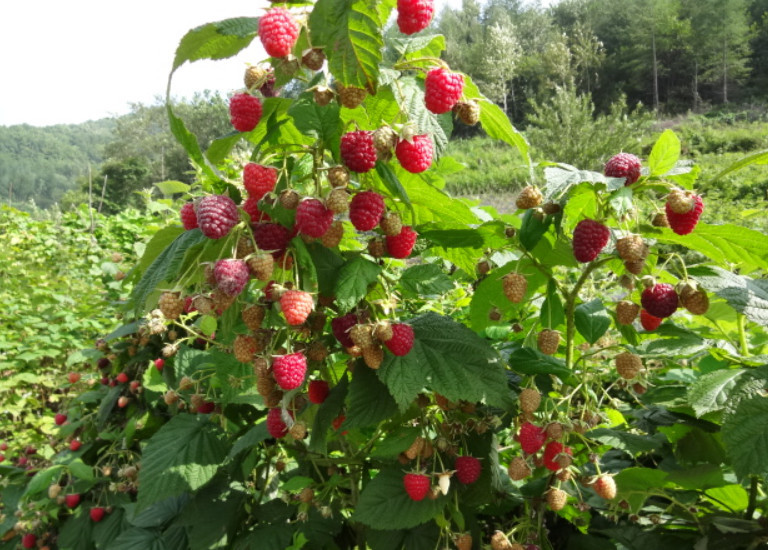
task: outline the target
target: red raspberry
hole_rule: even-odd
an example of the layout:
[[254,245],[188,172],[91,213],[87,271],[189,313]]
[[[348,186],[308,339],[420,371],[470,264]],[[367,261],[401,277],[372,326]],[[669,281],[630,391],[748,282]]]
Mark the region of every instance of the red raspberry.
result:
[[258,206],[259,200],[252,197],[250,197],[241,204],[241,207],[250,217],[252,225],[253,224],[272,221],[269,215],[261,211]]
[[670,316],[676,311],[679,302],[679,298],[673,285],[666,283],[659,283],[651,287],[644,289],[641,296],[641,303],[643,308],[650,314],[655,317],[662,319]]
[[70,451],[75,452],[82,446],[82,442],[79,440],[75,439],[70,442],[70,443],[69,447]]
[[562,452],[572,456],[572,450],[561,443],[556,441],[551,441],[546,446],[543,457],[543,461],[546,468],[552,471],[557,471],[561,469],[560,465],[556,459]]
[[101,521],[105,514],[105,508],[101,507],[94,507],[90,509],[89,514],[92,521],[97,523]]
[[209,414],[213,412],[215,408],[215,403],[212,401],[204,401],[197,406],[196,411],[199,414]]
[[259,249],[265,251],[270,251],[275,259],[281,256],[285,251],[291,238],[290,231],[284,226],[274,223],[260,223],[253,227],[254,240]]
[[424,134],[413,136],[412,141],[404,140],[400,140],[395,149],[396,156],[402,167],[406,170],[412,173],[419,173],[424,171],[429,168],[432,162],[433,154],[433,148],[432,141],[429,135]]
[[66,495],[65,499],[65,503],[68,508],[72,509],[76,508],[79,504],[81,499],[81,494],[76,493]]
[[396,356],[405,356],[411,351],[414,341],[414,332],[412,326],[402,323],[396,323],[391,325],[393,336],[385,342],[386,347]]
[[355,195],[350,203],[349,210],[349,214],[350,220],[356,229],[360,231],[369,231],[376,227],[379,223],[385,208],[383,197],[378,193],[371,191],[363,191]]
[[273,57],[278,58],[284,57],[291,53],[299,34],[300,28],[299,24],[287,10],[282,8],[274,8],[269,10],[260,18],[258,34],[260,39],[267,54]]
[[386,236],[386,240],[387,252],[391,257],[400,259],[407,258],[411,253],[415,244],[418,234],[409,226],[403,226],[403,227],[399,235],[393,236]]
[[587,219],[582,219],[574,229],[572,242],[574,255],[578,262],[586,263],[595,259],[606,245],[610,238],[610,230],[605,226],[595,220]]
[[331,325],[332,331],[337,340],[346,348],[350,348],[354,346],[354,344],[349,333],[349,329],[358,324],[358,320],[357,315],[353,313],[348,314],[331,320]]
[[22,538],[22,546],[26,549],[31,549],[36,547],[37,539],[36,535],[32,533],[26,533]]
[[194,229],[198,227],[197,217],[195,211],[193,202],[188,202],[183,205],[180,210],[180,215],[181,221],[185,230],[189,230]]
[[534,425],[529,422],[525,422],[520,428],[518,438],[523,451],[528,454],[533,454],[539,451],[542,447],[546,439],[546,432],[544,428]]
[[355,172],[362,173],[368,172],[375,166],[377,158],[377,153],[374,145],[373,132],[369,131],[354,131],[345,134],[341,137],[340,146],[340,152],[343,163],[351,170]]
[[117,375],[116,380],[119,383],[123,384],[128,382],[129,381],[129,377],[128,376],[125,372],[122,372]]
[[625,178],[625,187],[634,183],[640,178],[641,162],[639,158],[632,154],[626,153],[619,153],[611,158],[605,165],[604,170],[604,176],[620,178]]
[[274,378],[277,383],[283,390],[288,391],[299,387],[303,383],[307,368],[307,361],[305,356],[300,351],[296,353],[273,357],[272,368]]
[[199,226],[203,234],[207,237],[213,239],[218,239],[227,235],[230,231],[239,221],[239,213],[236,205],[232,199],[223,195],[210,195],[202,198],[198,203],[196,213]]
[[273,191],[276,185],[278,176],[278,172],[275,168],[254,163],[249,163],[244,167],[243,174],[243,184],[250,197],[259,200],[267,193]]
[[282,413],[280,408],[271,408],[268,412],[266,422],[268,432],[273,438],[278,439],[285,437],[288,432],[288,428],[282,417]]
[[313,300],[310,294],[306,292],[298,290],[288,290],[281,295],[280,299],[280,303],[282,311],[289,325],[300,325],[305,321],[314,308]]
[[679,235],[686,235],[691,233],[697,224],[704,208],[702,198],[698,195],[693,195],[694,202],[694,206],[689,212],[682,214],[674,212],[671,208],[669,202],[665,205],[666,214],[669,225],[674,232]]
[[325,401],[330,391],[328,382],[321,380],[313,380],[309,382],[308,389],[308,397],[310,402],[314,404],[321,404]]
[[229,110],[231,123],[236,130],[240,132],[248,132],[253,130],[258,124],[260,120],[262,112],[262,106],[259,99],[246,93],[240,93],[234,95],[230,100]]
[[320,238],[325,234],[333,222],[333,212],[327,208],[320,199],[310,198],[301,201],[297,207],[295,219],[295,227],[298,232],[314,238]]
[[433,0],[398,0],[397,4],[398,14],[397,21],[398,27],[401,33],[408,35],[416,33],[424,29],[430,24],[434,11]]
[[645,310],[643,308],[640,312],[640,322],[643,328],[647,331],[653,331],[657,329],[663,321],[663,319],[653,316]]
[[461,97],[463,90],[464,82],[464,78],[462,74],[452,72],[443,68],[438,68],[429,71],[425,81],[425,102],[428,110],[436,114],[441,114],[452,110],[453,107]]
[[429,476],[422,474],[408,473],[403,477],[403,482],[406,492],[411,499],[415,501],[420,501],[424,499],[430,491],[431,485],[431,481]]
[[479,477],[482,470],[482,466],[480,461],[478,458],[471,456],[460,456],[456,458],[455,467],[457,479],[463,484],[473,484]]
[[67,415],[61,413],[57,413],[55,416],[55,424],[56,426],[60,426],[64,424],[67,420]]
[[250,272],[246,261],[235,259],[222,259],[217,261],[214,267],[214,276],[217,288],[226,295],[231,296],[237,296],[243,291],[250,277]]

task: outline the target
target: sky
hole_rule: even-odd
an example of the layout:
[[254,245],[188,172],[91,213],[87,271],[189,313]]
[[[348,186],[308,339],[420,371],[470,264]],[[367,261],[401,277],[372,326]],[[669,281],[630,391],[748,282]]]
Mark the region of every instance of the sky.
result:
[[[264,0],[229,0],[222,2],[207,0],[133,0],[129,2],[111,2],[103,0],[49,0],[23,1],[0,1],[0,21],[4,22],[0,37],[0,126],[27,124],[38,126],[76,123],[124,114],[130,111],[130,103],[153,103],[156,96],[163,96],[176,47],[187,31],[205,23],[241,16],[259,17],[268,3]],[[242,76],[246,63],[255,63],[267,57],[257,39],[237,56],[227,60],[187,63],[177,70],[173,80],[172,93],[175,97],[191,97],[194,92],[208,89],[228,92],[242,86]],[[436,0],[437,11],[445,6],[460,7],[462,0]]]

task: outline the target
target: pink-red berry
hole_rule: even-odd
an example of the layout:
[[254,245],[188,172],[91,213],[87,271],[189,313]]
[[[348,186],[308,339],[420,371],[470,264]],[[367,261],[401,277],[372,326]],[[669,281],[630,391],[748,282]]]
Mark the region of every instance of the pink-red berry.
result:
[[229,110],[231,123],[236,130],[240,132],[248,132],[253,130],[259,123],[262,113],[262,107],[261,102],[258,98],[246,93],[240,93],[234,95],[230,100]]
[[640,178],[641,162],[639,158],[632,154],[626,153],[619,153],[611,158],[605,165],[604,170],[604,174],[609,177],[625,178],[625,187],[634,183]]
[[398,27],[401,33],[408,35],[416,33],[426,28],[430,23],[434,13],[434,7],[433,0],[398,0],[397,5],[398,12],[397,21]]
[[577,260],[582,263],[586,263],[595,259],[606,245],[610,238],[610,230],[602,224],[592,219],[582,219],[574,229],[572,242],[574,255]]
[[282,412],[280,408],[271,408],[268,412],[266,422],[268,432],[273,438],[278,439],[283,438],[288,432],[288,428],[282,417]]
[[271,220],[270,216],[259,209],[259,199],[255,199],[254,197],[249,197],[241,204],[241,208],[249,215],[252,224],[272,221]]
[[55,425],[60,426],[67,422],[67,415],[61,413],[57,413],[55,416],[54,421],[55,421]]
[[36,535],[32,533],[28,533],[22,536],[22,546],[26,549],[31,549],[36,547],[37,539]]
[[693,195],[694,205],[689,212],[680,214],[675,212],[671,207],[669,202],[666,202],[665,209],[667,220],[672,231],[679,235],[686,235],[691,233],[697,224],[704,208],[703,199],[698,195]]
[[196,215],[194,205],[191,201],[183,205],[180,210],[180,218],[183,226],[185,230],[189,230],[197,228],[198,226],[197,216]]
[[404,476],[403,481],[404,487],[406,492],[411,499],[415,501],[420,501],[424,499],[430,491],[431,485],[431,481],[429,476],[422,474],[409,473]]
[[253,233],[256,244],[260,250],[271,252],[273,257],[276,259],[282,256],[285,252],[291,238],[290,231],[284,226],[274,223],[259,223],[253,227]]
[[314,308],[314,303],[311,295],[307,292],[299,290],[288,290],[281,295],[280,300],[281,309],[289,325],[300,325],[305,321]]
[[346,133],[341,137],[340,146],[340,151],[342,162],[351,170],[355,172],[362,173],[368,172],[375,166],[377,158],[377,153],[374,145],[373,132],[360,130]]
[[323,202],[315,198],[309,198],[301,201],[296,209],[295,224],[295,228],[298,232],[314,238],[320,238],[327,232],[333,222],[333,212],[327,208]]
[[330,390],[328,382],[321,380],[313,380],[309,382],[308,389],[308,398],[311,403],[316,404],[322,404],[329,394]]
[[451,110],[461,97],[464,85],[464,78],[462,74],[453,72],[441,67],[429,71],[425,81],[425,103],[428,110],[436,114],[440,114],[445,113]]
[[278,172],[275,168],[254,163],[249,163],[245,165],[243,172],[243,184],[250,197],[259,200],[267,193],[273,191],[276,185],[278,176]]
[[673,285],[666,283],[658,283],[653,286],[644,289],[641,295],[641,303],[643,308],[650,314],[655,317],[662,319],[671,316],[678,309],[679,298]]
[[386,236],[386,244],[387,252],[391,257],[401,259],[407,258],[411,253],[417,239],[418,235],[410,226],[403,226],[400,234],[393,236]]
[[273,375],[277,383],[283,390],[288,391],[300,387],[304,380],[306,374],[307,366],[306,358],[300,351],[296,353],[274,357],[272,364]]
[[413,329],[410,325],[403,323],[395,323],[391,325],[392,331],[392,337],[385,342],[386,347],[396,356],[405,356],[411,351],[414,341],[414,333]]
[[69,447],[70,451],[74,452],[78,450],[81,447],[82,443],[81,441],[77,439],[73,439],[70,443]]
[[456,458],[455,467],[457,479],[463,484],[472,484],[480,477],[482,470],[482,466],[480,461],[478,458],[471,456],[460,456]]
[[395,154],[402,167],[409,172],[414,173],[419,173],[428,169],[432,163],[433,153],[433,146],[432,141],[429,135],[423,134],[414,136],[411,140],[400,140],[395,149]]
[[220,291],[229,296],[236,296],[240,294],[247,284],[250,277],[250,272],[246,262],[238,259],[222,259],[217,261],[214,267],[214,276],[217,287]]
[[198,203],[196,212],[198,224],[203,234],[207,237],[213,239],[219,239],[227,235],[231,230],[239,221],[239,213],[236,205],[232,199],[223,195],[210,195],[202,198]]
[[520,428],[518,437],[522,450],[526,453],[533,454],[539,451],[546,441],[546,432],[544,428],[535,425],[529,422],[525,422]]
[[66,495],[65,500],[65,504],[68,508],[72,509],[76,508],[79,504],[81,499],[81,495],[76,493]]
[[551,471],[557,471],[562,468],[557,460],[558,455],[564,453],[572,456],[572,452],[570,448],[565,446],[561,443],[556,441],[550,441],[547,445],[544,451],[543,460],[544,466]]
[[349,214],[350,220],[355,228],[360,231],[369,231],[376,227],[379,223],[385,208],[383,197],[379,194],[373,191],[363,191],[355,195],[351,201],[349,207]]
[[267,54],[273,57],[279,58],[284,57],[291,53],[299,34],[300,26],[288,10],[281,8],[272,8],[263,15],[259,21],[259,37]]

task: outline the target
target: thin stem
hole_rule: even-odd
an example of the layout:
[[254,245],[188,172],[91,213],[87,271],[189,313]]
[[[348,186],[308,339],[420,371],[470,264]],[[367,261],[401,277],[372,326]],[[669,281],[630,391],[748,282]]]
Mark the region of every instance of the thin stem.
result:
[[575,315],[576,301],[579,292],[593,271],[598,267],[610,260],[610,257],[602,260],[589,263],[576,283],[570,293],[566,294],[566,368],[571,369],[573,368],[575,345]]
[[752,519],[756,508],[757,495],[758,487],[758,476],[751,476],[749,498],[748,503],[748,507],[745,513],[745,519],[749,520]]
[[746,357],[750,356],[748,344],[746,336],[746,316],[738,312],[737,316],[737,320],[739,336],[740,350],[742,356]]

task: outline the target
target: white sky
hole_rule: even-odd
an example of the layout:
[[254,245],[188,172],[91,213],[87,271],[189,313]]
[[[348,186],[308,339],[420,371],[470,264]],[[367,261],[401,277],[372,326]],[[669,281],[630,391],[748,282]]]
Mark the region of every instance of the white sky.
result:
[[[0,76],[0,126],[26,123],[37,126],[81,122],[127,113],[131,102],[152,103],[157,95],[164,96],[168,74],[178,42],[188,30],[206,23],[239,16],[260,16],[266,0],[228,0],[224,2],[205,0],[133,0],[129,2],[113,2],[106,0],[3,0],[0,4]],[[254,63],[266,57],[257,38],[253,43],[236,57],[220,61],[200,61],[182,66],[174,76],[172,94],[178,97],[189,97],[196,91],[207,89],[228,91],[242,86],[242,75],[246,62]],[[459,7],[462,0],[436,0],[438,12],[445,5]]]

